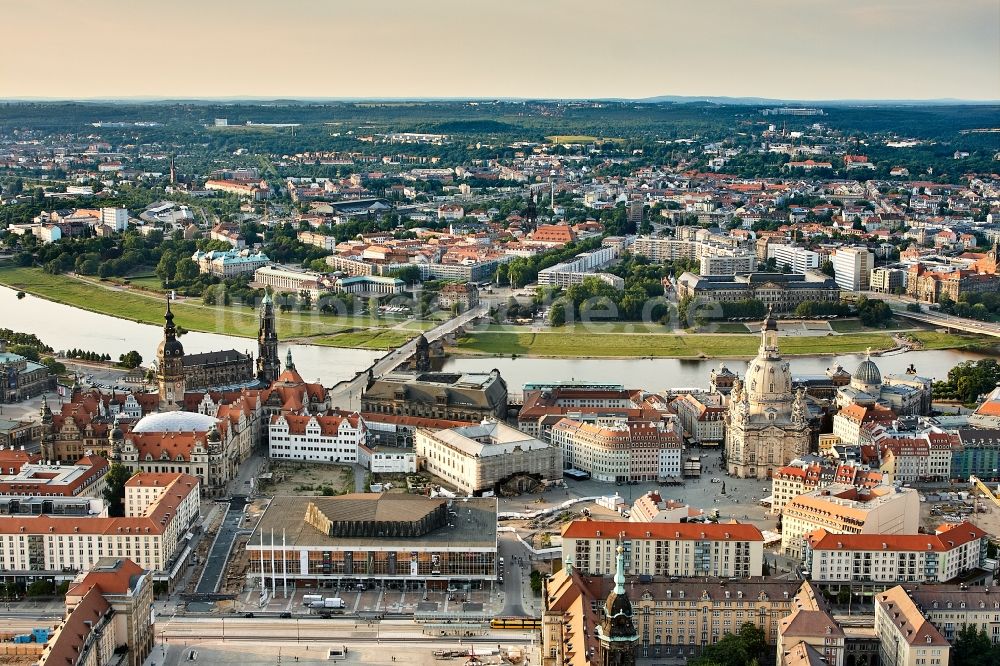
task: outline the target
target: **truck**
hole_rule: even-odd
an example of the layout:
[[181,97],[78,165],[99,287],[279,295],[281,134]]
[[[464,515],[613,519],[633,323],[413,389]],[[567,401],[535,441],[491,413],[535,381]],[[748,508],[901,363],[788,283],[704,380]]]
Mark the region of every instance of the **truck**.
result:
[[329,598],[324,598],[324,607],[330,609],[341,609],[345,608],[345,603],[342,598],[336,597]]
[[314,603],[323,601],[322,595],[314,594],[307,594],[303,595],[302,602],[303,606],[309,606]]

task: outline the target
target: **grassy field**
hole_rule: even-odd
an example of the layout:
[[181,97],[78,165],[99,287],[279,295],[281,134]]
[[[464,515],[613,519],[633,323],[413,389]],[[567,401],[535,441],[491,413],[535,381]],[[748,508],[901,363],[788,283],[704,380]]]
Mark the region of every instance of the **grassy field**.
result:
[[[35,268],[6,267],[0,267],[0,283],[49,300],[96,312],[143,323],[158,325],[163,321],[164,302],[157,298],[126,291],[108,289],[98,283],[63,275],[52,275]],[[176,323],[188,330],[208,332],[255,338],[258,330],[258,315],[253,309],[239,306],[223,307],[202,305],[196,298],[188,302],[178,302],[172,306]],[[285,339],[336,334],[349,329],[373,328],[372,335],[384,332],[385,322],[368,318],[326,315],[314,313],[279,313],[276,317],[279,337]],[[377,348],[383,348],[394,336],[388,336]],[[396,339],[407,334],[400,331]]]
[[974,351],[980,351],[984,353],[995,353],[1000,345],[1000,339],[987,336],[982,336],[970,334],[952,333],[951,334],[937,331],[915,331],[905,333],[906,337],[914,338],[920,342],[923,349],[958,349]]
[[750,331],[745,324],[734,322],[722,322],[713,324],[718,333],[747,333]]
[[314,338],[309,341],[316,345],[336,347],[372,349],[380,350],[398,347],[404,344],[417,335],[417,331],[405,330],[369,329],[368,330],[344,332],[334,335]]
[[829,321],[829,325],[832,330],[838,333],[847,333],[900,330],[914,327],[914,323],[903,320],[893,320],[884,328],[873,328],[865,326],[859,319],[836,319]]
[[[694,335],[644,334],[622,335],[539,333],[487,333],[473,334],[459,340],[456,351],[482,354],[563,357],[698,357],[702,355],[712,357],[731,356],[744,357],[755,356],[760,342],[756,335]],[[791,355],[858,352],[870,347],[874,349],[887,349],[893,347],[892,338],[887,334],[866,333],[854,335],[786,337],[781,340],[782,353]]]
[[586,135],[552,135],[545,138],[553,143],[558,144],[581,143],[592,143],[598,141],[597,137]]
[[165,291],[159,278],[154,275],[146,275],[148,276],[129,277],[128,281],[130,285],[157,292],[163,292]]
[[829,323],[830,328],[834,331],[840,333],[852,333],[864,331],[865,329],[864,325],[858,319],[848,319],[844,320],[831,320]]

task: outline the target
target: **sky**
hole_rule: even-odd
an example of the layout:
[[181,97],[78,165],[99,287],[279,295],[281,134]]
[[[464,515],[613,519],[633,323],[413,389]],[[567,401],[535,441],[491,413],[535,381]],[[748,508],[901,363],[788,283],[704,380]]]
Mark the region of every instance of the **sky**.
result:
[[1000,99],[1000,2],[993,0],[453,0],[0,0],[3,29],[0,44],[0,98],[189,97],[403,97],[640,98],[664,95],[768,97],[786,99]]

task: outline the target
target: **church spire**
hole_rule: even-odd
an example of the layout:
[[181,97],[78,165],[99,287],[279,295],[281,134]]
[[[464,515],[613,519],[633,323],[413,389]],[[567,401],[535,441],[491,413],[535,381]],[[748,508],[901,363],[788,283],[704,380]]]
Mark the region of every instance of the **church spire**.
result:
[[164,330],[165,335],[168,339],[172,339],[176,337],[176,328],[174,324],[174,316],[172,313],[170,303],[171,299],[169,293],[166,297],[166,310],[164,316],[165,323]]
[[614,578],[615,585],[614,594],[619,595],[625,595],[624,553],[624,549],[622,545],[619,545],[616,550],[616,572]]
[[778,352],[778,327],[772,311],[772,307],[769,305],[766,317],[762,323],[761,330],[761,345],[759,351],[760,356],[770,356]]
[[257,374],[258,380],[267,386],[276,381],[280,371],[280,360],[277,347],[278,341],[273,303],[269,294],[266,292],[261,302],[259,322],[258,341]]
[[285,366],[285,370],[295,370],[295,366],[292,359],[292,352],[290,346],[287,350],[286,355]]

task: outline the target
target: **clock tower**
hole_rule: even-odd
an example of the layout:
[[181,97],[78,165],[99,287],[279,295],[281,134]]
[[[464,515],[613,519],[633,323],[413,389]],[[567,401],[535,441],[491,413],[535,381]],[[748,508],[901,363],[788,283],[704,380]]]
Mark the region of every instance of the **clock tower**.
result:
[[170,308],[170,299],[168,294],[165,316],[164,337],[157,350],[157,379],[160,411],[171,411],[179,409],[185,393],[185,379],[183,365],[184,350],[182,345],[176,337],[176,328],[173,321],[174,317]]

